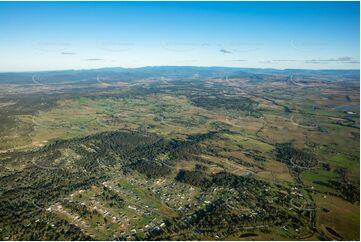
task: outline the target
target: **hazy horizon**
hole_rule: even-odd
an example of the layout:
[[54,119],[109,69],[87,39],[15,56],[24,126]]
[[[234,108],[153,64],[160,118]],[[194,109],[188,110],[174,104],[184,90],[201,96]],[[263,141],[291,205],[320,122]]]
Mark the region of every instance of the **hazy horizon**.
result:
[[155,65],[153,66],[149,65],[147,66],[126,67],[122,66],[109,66],[90,68],[92,67],[86,68],[63,69],[57,69],[31,70],[27,70],[5,71],[0,71],[0,73],[20,73],[43,72],[50,72],[73,71],[88,71],[92,70],[111,69],[119,68],[122,69],[137,69],[146,68],[169,67],[180,67],[203,68],[227,68],[248,69],[256,69],[263,70],[261,69],[268,70],[266,69],[273,70],[283,71],[290,70],[295,70],[318,71],[360,71],[360,68],[330,69],[325,69],[297,68],[283,68],[261,67],[246,67],[238,66],[240,67],[228,66],[209,66],[205,65],[203,66],[181,65]]

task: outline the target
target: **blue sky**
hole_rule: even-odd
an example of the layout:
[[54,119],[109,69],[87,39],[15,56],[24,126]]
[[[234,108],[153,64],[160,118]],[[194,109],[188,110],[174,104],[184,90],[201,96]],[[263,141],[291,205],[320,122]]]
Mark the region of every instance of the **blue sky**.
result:
[[360,35],[360,24],[359,2],[0,2],[0,71],[46,70],[77,69],[120,66],[129,67],[164,65],[228,66],[239,67],[335,69],[359,69]]

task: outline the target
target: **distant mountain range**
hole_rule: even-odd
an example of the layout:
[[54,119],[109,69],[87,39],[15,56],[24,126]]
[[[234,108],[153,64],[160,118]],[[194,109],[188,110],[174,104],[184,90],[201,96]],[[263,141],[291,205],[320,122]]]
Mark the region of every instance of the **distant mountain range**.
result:
[[21,84],[32,83],[34,78],[40,78],[45,83],[71,82],[84,81],[96,81],[99,77],[108,79],[115,78],[119,81],[130,81],[138,79],[151,78],[181,78],[190,77],[194,78],[217,77],[249,78],[266,75],[280,75],[289,76],[293,75],[310,76],[322,76],[345,77],[355,79],[360,77],[360,70],[320,70],[298,69],[283,69],[285,70],[266,68],[245,68],[223,67],[208,67],[186,66],[153,66],[149,67],[129,68],[115,67],[81,70],[42,71],[30,72],[4,72],[0,73],[0,83],[8,83]]

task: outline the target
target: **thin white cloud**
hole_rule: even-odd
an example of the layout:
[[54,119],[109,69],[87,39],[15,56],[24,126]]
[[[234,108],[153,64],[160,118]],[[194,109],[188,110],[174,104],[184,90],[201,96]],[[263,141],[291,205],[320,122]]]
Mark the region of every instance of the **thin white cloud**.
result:
[[62,55],[76,55],[76,53],[74,52],[61,52]]
[[105,59],[95,58],[89,58],[85,60],[89,61],[102,61]]
[[297,60],[291,59],[280,59],[276,60],[272,60],[272,62],[294,62]]
[[227,54],[234,53],[230,50],[222,48],[221,50],[220,48],[220,52]]
[[321,59],[315,59],[305,60],[306,63],[313,63],[317,62],[318,63],[327,62],[331,62],[348,63],[358,63],[359,61],[352,57],[346,56],[342,57],[335,58]]

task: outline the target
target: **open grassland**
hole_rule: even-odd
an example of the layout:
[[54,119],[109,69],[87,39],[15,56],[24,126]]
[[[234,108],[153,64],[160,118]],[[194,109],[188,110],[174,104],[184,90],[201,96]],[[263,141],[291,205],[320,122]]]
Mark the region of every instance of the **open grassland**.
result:
[[[329,240],[338,240],[342,239],[347,240],[353,240],[353,238],[358,238],[360,235],[359,227],[360,213],[358,205],[348,203],[348,202],[336,197],[319,194],[315,194],[314,197],[319,212],[317,214],[318,220],[317,224],[321,231],[326,235]],[[328,230],[327,228],[331,228],[333,230]],[[332,233],[331,231],[335,231],[337,233]]]

